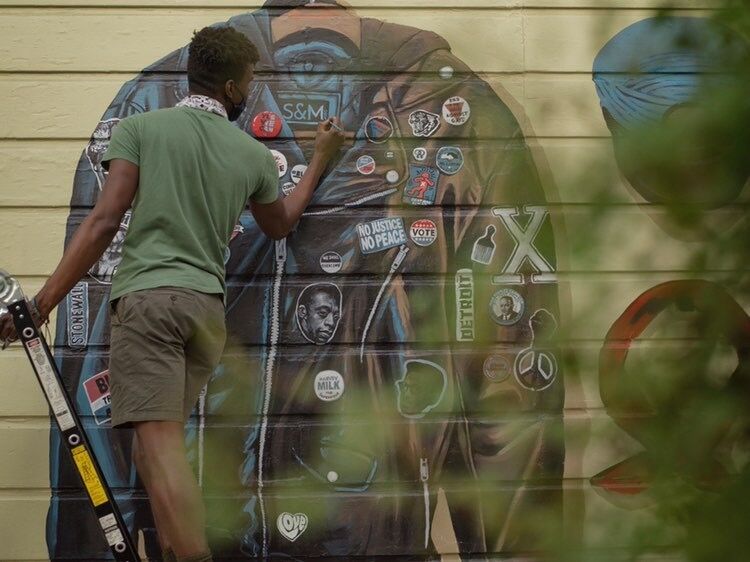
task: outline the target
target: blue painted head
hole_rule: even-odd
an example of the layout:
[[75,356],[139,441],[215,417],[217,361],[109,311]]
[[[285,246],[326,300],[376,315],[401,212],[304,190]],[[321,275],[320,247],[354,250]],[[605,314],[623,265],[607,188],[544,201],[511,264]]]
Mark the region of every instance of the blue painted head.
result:
[[721,73],[725,68],[724,63],[747,49],[747,45],[728,30],[705,18],[681,17],[662,17],[645,19],[626,27],[606,43],[595,58],[593,66],[593,78],[602,107],[619,126],[627,128],[631,126],[660,120],[672,107],[692,101],[702,84],[715,82],[726,78]]
[[744,99],[743,86],[734,70],[737,62],[747,57],[748,45],[743,38],[709,19],[688,17],[660,17],[642,20],[623,29],[605,44],[593,62],[593,78],[605,121],[611,133],[618,166],[631,185],[648,201],[705,210],[723,206],[737,198],[750,174],[750,165],[736,151],[737,123],[741,116],[732,114],[739,98]]

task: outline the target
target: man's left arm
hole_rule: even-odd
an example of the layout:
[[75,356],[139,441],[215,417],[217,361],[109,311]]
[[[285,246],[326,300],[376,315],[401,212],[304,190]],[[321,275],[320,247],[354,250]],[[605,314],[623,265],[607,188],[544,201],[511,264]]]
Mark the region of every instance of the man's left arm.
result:
[[[66,249],[58,266],[35,298],[41,318],[46,320],[50,313],[99,259],[118,231],[121,219],[132,203],[138,186],[139,176],[139,166],[124,159],[116,159],[111,161],[109,175],[101,194],[94,208],[78,228]],[[11,317],[7,315],[0,326],[0,338],[4,339],[16,337]]]

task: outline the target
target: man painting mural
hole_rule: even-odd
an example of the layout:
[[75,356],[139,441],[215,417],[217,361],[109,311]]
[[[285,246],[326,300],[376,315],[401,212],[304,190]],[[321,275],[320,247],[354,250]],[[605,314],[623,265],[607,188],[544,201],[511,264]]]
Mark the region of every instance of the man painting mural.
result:
[[[276,165],[269,150],[231,125],[242,112],[258,54],[252,42],[229,26],[205,28],[195,34],[189,47],[188,70],[189,95],[172,108],[129,116],[118,124],[101,161],[109,173],[93,210],[76,230],[57,269],[29,305],[37,322],[48,318],[51,311],[103,254],[112,262],[112,247],[123,250],[121,263],[95,272],[112,280],[110,366],[112,427],[134,427],[133,458],[146,488],[164,558],[184,562],[210,562],[202,497],[186,455],[184,440],[185,423],[222,354],[225,340],[224,311],[225,287],[224,254],[238,216],[248,203],[262,233],[276,239],[283,238],[298,220],[324,170],[344,139],[332,118],[318,126],[313,157],[294,194],[282,200],[278,198]],[[0,321],[0,336],[5,340],[14,335],[9,315]],[[132,208],[126,236],[115,240],[127,211]]]
[[[208,496],[209,534],[214,552],[231,558],[296,559],[311,557],[370,560],[383,556],[434,559],[433,526],[439,492],[443,492],[460,554],[476,559],[483,553],[539,550],[536,517],[562,518],[559,489],[517,486],[522,479],[561,479],[563,450],[549,435],[560,429],[563,398],[562,375],[551,371],[548,387],[540,391],[525,389],[511,376],[498,381],[482,368],[493,355],[512,366],[514,357],[533,340],[527,321],[540,308],[558,315],[552,230],[539,179],[517,121],[492,89],[451,53],[447,42],[433,33],[358,16],[330,1],[272,0],[261,10],[237,16],[226,22],[256,44],[261,55],[238,127],[273,149],[281,194],[297,192],[296,174],[309,165],[313,147],[309,134],[317,119],[338,116],[344,129],[356,131],[353,144],[327,173],[293,232],[276,243],[261,236],[256,218],[242,212],[228,253],[226,318],[230,344],[186,435],[194,466]],[[174,105],[185,94],[185,47],[170,54],[123,87],[102,120]],[[50,512],[49,543],[55,555],[95,554],[99,545],[89,538],[74,544],[64,536],[63,521],[77,509],[54,495]],[[130,490],[130,467],[113,453],[129,447],[129,435],[105,429],[96,445],[109,452],[108,477]],[[102,368],[103,358],[91,349],[84,357],[63,357],[63,371],[73,387]],[[490,318],[489,303],[497,290],[512,291],[525,311],[503,326]],[[96,177],[84,159],[76,177],[73,203],[86,204],[96,196]],[[142,529],[151,548],[148,509],[135,498],[121,502],[134,529]],[[101,343],[108,310],[94,311],[90,342]],[[458,270],[466,296],[458,338],[456,311]],[[433,183],[420,199],[407,193],[421,175]],[[57,465],[57,445],[53,442],[53,489],[66,482]],[[489,232],[492,248],[478,259],[475,244]],[[93,310],[103,286],[90,286]]]

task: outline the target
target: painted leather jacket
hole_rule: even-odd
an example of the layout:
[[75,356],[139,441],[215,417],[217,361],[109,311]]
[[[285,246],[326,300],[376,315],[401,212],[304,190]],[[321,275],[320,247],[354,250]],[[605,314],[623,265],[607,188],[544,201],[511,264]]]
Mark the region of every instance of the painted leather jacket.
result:
[[[528,485],[536,479],[561,480],[564,448],[549,436],[562,426],[563,387],[554,340],[558,312],[552,227],[539,179],[517,121],[491,88],[452,54],[447,43],[436,34],[372,19],[361,19],[361,44],[357,49],[328,33],[309,32],[272,46],[269,13],[261,10],[228,21],[254,41],[262,56],[239,126],[251,133],[253,118],[267,110],[285,118],[280,136],[264,141],[279,154],[281,194],[294,188],[293,177],[311,155],[313,123],[329,113],[339,115],[346,130],[355,132],[321,182],[306,213],[286,240],[275,242],[262,235],[248,210],[243,213],[227,250],[227,322],[229,341],[225,356],[196,411],[186,435],[208,505],[210,541],[216,555],[244,557],[431,556],[448,512],[461,554],[535,549],[535,520],[543,509],[562,519],[559,494]],[[117,238],[109,254],[62,307],[58,323],[58,360],[81,413],[98,412],[83,383],[106,369],[108,336],[107,276],[117,265]],[[104,178],[99,162],[112,128],[126,115],[174,105],[186,94],[186,47],[168,55],[125,85],[103,117],[78,165],[67,236],[94,203]],[[76,477],[53,431],[51,467],[52,499],[48,519],[50,557],[100,553],[107,550],[81,496],[67,497]],[[131,433],[107,428],[105,409],[87,420],[96,452],[131,527],[144,533],[148,549],[156,551],[150,514],[129,459]],[[439,496],[446,502],[439,529],[432,530]],[[70,536],[71,518],[83,521]]]

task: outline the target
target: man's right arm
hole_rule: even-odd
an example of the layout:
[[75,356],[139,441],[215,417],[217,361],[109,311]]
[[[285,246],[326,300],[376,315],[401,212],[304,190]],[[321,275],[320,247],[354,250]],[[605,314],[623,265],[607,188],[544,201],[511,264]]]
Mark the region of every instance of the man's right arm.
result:
[[330,159],[337,153],[343,142],[345,137],[343,133],[333,125],[340,127],[340,123],[337,118],[332,118],[319,124],[316,136],[314,154],[303,176],[294,191],[286,197],[278,199],[271,203],[265,204],[251,201],[251,211],[261,230],[268,236],[277,240],[285,238],[294,227],[312,198],[313,193]]

